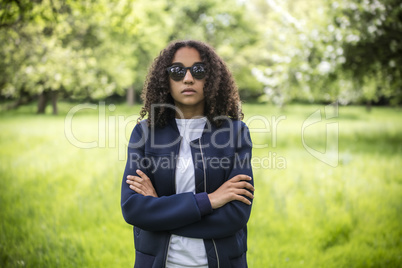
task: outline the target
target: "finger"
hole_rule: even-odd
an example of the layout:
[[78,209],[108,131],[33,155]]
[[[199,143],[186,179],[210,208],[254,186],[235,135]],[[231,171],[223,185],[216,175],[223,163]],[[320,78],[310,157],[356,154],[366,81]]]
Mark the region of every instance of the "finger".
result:
[[140,190],[143,194],[147,193],[149,189],[146,185],[136,182],[133,182],[129,185],[133,187],[130,188],[134,188]]
[[243,198],[241,201],[246,204],[249,205],[253,204],[252,203],[251,201],[244,197]]
[[148,187],[152,189],[154,189],[154,187],[150,179],[145,173],[140,170],[137,170],[137,174],[141,176],[142,180],[141,183],[145,184]]
[[134,183],[140,183],[135,181],[136,180],[131,180],[127,179],[126,182],[126,183],[130,185],[134,185]]
[[152,183],[148,176],[143,172],[141,170],[137,170],[137,174],[141,176],[141,177],[144,181],[144,183],[151,187],[151,186],[153,187]]
[[252,193],[245,189],[238,189],[233,192],[233,193],[239,196],[243,196],[247,197],[251,199],[254,199],[254,195]]
[[134,189],[141,189],[143,188],[141,184],[137,183],[138,182],[129,181],[128,183],[130,188],[132,189],[136,188]]
[[127,178],[129,180],[136,181],[140,181],[143,179],[140,177],[132,175],[128,175]]
[[130,189],[131,189],[137,193],[143,195],[145,195],[145,192],[139,188],[136,187],[132,185],[130,185]]
[[133,186],[135,185],[130,185],[130,188],[139,194],[143,195],[144,196],[150,196],[157,197],[157,194],[152,192],[150,189],[146,188],[145,189],[143,185],[138,186],[140,187]]
[[253,179],[249,176],[244,174],[241,174],[237,175],[231,179],[229,179],[233,182],[238,182],[243,180],[246,181],[250,181]]
[[254,192],[255,190],[254,186],[250,183],[248,182],[243,182],[245,181],[241,182],[241,186],[243,186],[240,188],[244,188]]
[[250,192],[248,190],[242,189],[241,191],[240,189],[240,194],[247,197],[251,199],[254,199],[254,195]]
[[249,201],[246,197],[239,195],[238,194],[235,198],[235,199],[244,203],[248,205],[251,205],[252,204],[250,200]]
[[147,188],[146,186],[141,183],[137,182],[133,182],[131,185],[135,186],[135,187],[145,191]]
[[142,178],[137,176],[133,176],[131,179],[131,181],[133,181],[143,184],[145,184],[145,180]]
[[141,190],[143,195],[149,195],[147,194],[153,195],[154,193],[154,189],[152,185],[149,185],[145,183],[141,182],[141,183],[134,181],[129,184]]
[[147,175],[143,172],[141,170],[137,169],[136,172],[141,178],[145,179],[149,179]]
[[138,187],[133,186],[135,185],[129,184],[129,188],[137,192],[138,192],[139,188],[138,190]]
[[233,187],[237,189],[246,189],[251,191],[255,191],[255,189],[253,185],[248,182],[242,181],[234,183],[233,182],[232,187]]
[[139,177],[132,177],[131,179],[127,179],[126,182],[126,183],[131,184],[136,183],[140,184],[144,184],[144,180]]

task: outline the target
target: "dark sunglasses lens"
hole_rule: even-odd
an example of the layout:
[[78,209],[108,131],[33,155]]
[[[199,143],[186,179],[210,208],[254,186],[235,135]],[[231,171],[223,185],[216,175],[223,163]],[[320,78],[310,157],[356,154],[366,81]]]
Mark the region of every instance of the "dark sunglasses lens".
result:
[[206,73],[205,67],[202,65],[196,65],[192,66],[191,72],[194,78],[199,79],[203,79],[205,77]]
[[167,69],[171,79],[178,81],[182,80],[185,76],[187,72],[187,69],[190,69],[191,74],[194,78],[198,79],[202,79],[206,76],[206,71],[205,66],[200,64],[196,64],[191,67],[187,67],[187,68],[180,66],[172,66]]
[[171,78],[176,81],[182,80],[184,78],[186,71],[183,67],[177,66],[171,66],[168,71]]

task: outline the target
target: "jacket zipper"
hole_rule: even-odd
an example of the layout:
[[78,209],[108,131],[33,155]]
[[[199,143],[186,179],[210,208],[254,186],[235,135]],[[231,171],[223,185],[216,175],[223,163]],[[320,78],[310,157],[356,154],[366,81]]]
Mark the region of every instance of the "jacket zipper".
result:
[[[202,147],[201,138],[199,138],[199,144],[201,156],[203,165],[204,179],[204,191],[207,192],[206,175],[206,171],[205,164],[204,160]],[[220,268],[219,256],[218,253],[215,241],[213,238],[212,241],[214,246],[215,252],[217,258],[217,262],[218,268]]]
[[[176,171],[177,159],[176,159],[179,153],[182,138],[180,138],[180,142],[177,150],[176,151],[176,155],[175,162],[173,166],[175,167],[173,173],[174,183],[174,187],[175,187],[174,191],[176,194],[176,189],[177,187],[176,182],[177,184],[175,175]],[[164,267],[166,268],[167,264],[168,256],[168,252],[170,247],[171,241],[171,235],[169,235],[169,241],[166,250],[165,261],[165,265]]]
[[176,193],[177,186],[176,183],[177,185],[175,174],[176,172],[177,158],[178,157],[181,145],[182,137],[180,137],[180,142],[178,148],[176,150],[176,155],[174,161],[175,161],[173,166],[174,166],[173,176],[174,178],[174,193]]
[[171,236],[170,234],[168,240],[169,238],[169,240],[166,250],[165,262],[165,266],[164,267],[166,268],[167,267],[168,253],[171,241]]
[[202,145],[201,138],[199,138],[199,144],[201,156],[203,165],[204,181],[204,191],[207,192],[206,185],[207,185],[206,182],[206,172],[204,159],[203,154]]
[[220,267],[219,257],[215,241],[214,240],[213,238],[212,240],[214,247],[217,259],[218,268]]

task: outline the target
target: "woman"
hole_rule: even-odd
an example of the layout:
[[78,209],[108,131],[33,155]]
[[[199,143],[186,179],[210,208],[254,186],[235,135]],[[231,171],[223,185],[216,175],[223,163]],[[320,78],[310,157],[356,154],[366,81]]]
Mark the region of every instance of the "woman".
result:
[[[179,41],[171,44],[156,58],[149,72],[143,94],[144,106],[141,111],[139,121],[132,133],[129,145],[127,162],[123,178],[121,202],[124,219],[134,226],[134,239],[136,252],[135,267],[166,267],[170,268],[183,267],[247,267],[246,255],[247,245],[247,229],[246,225],[250,215],[254,189],[250,162],[252,144],[247,126],[241,121],[242,115],[238,93],[231,74],[222,60],[209,45],[198,41]],[[148,119],[142,119],[148,114]]]

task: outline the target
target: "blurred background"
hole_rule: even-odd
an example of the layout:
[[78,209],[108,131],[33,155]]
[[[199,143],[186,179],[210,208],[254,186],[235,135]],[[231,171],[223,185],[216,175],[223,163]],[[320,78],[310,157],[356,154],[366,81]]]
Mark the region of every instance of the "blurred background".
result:
[[[0,7],[0,267],[132,267],[134,255],[131,227],[123,221],[120,210],[120,184],[125,162],[126,144],[141,107],[140,95],[148,69],[153,60],[169,42],[179,39],[197,39],[211,44],[225,61],[235,77],[243,103],[245,118],[252,132],[254,146],[256,197],[249,225],[249,267],[400,267],[402,263],[402,127],[400,114],[402,101],[402,5],[398,0],[225,0],[220,1],[134,0],[61,1],[57,0],[2,0]],[[337,142],[331,165],[308,152],[307,146],[324,155],[329,152],[327,139]],[[322,117],[305,132],[305,121],[318,111]],[[337,128],[328,135],[328,122],[336,124]]]
[[1,67],[0,87],[2,100],[16,100],[11,106],[17,106],[39,98],[38,112],[43,112],[46,100],[68,99],[79,100],[101,100],[109,97],[120,101],[126,98],[131,102],[137,101],[150,63],[170,41],[178,39],[198,39],[210,43],[225,60],[234,74],[243,100],[257,102],[271,102],[278,106],[294,101],[312,103],[338,101],[342,104],[368,104],[398,105],[402,103],[401,82],[402,40],[401,3],[395,0],[335,1],[308,1],[304,0],[282,1],[269,0],[235,1],[178,1],[170,0],[142,1],[61,1],[39,0],[35,1],[2,1],[0,17],[1,35]]

